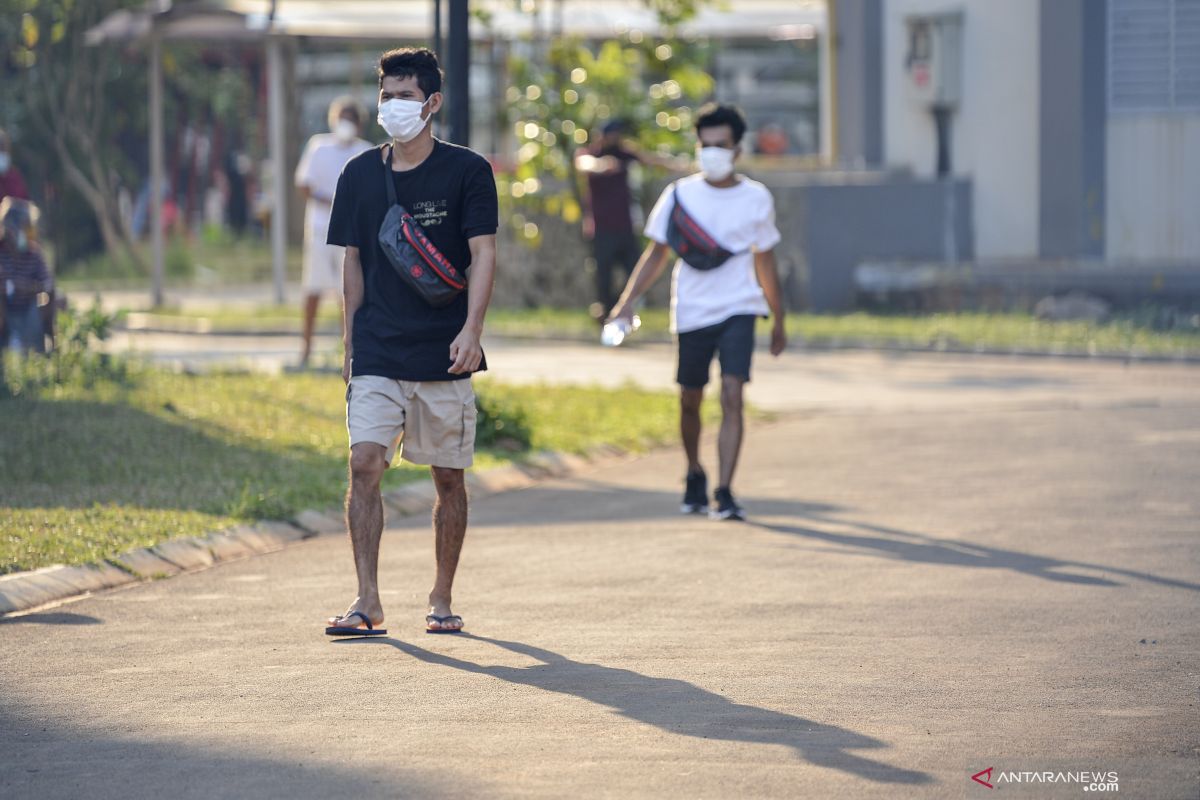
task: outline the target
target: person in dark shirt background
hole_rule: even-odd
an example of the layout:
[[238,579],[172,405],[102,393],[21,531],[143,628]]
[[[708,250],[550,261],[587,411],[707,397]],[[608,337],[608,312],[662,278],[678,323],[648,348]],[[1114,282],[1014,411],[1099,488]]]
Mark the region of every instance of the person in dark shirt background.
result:
[[633,217],[633,198],[629,182],[629,169],[632,163],[651,164],[673,170],[687,169],[685,165],[675,160],[645,153],[624,138],[628,127],[617,119],[603,125],[595,142],[577,153],[575,163],[577,170],[587,178],[583,227],[584,237],[592,241],[596,271],[595,276],[596,298],[590,309],[593,317],[602,322],[615,300],[616,293],[613,286],[614,271],[618,268],[624,273],[622,279],[628,278],[642,251],[641,239],[636,232]]
[[[383,518],[379,481],[397,453],[412,463],[430,466],[437,494],[434,516],[436,575],[425,623],[430,633],[452,633],[463,629],[463,619],[451,611],[451,589],[467,526],[467,497],[463,472],[473,461],[476,409],[470,375],[487,368],[479,341],[493,286],[498,207],[494,177],[489,163],[474,151],[433,138],[429,120],[442,108],[442,72],[432,51],[404,49],[385,52],[379,60],[379,120],[392,141],[348,160],[338,180],[330,213],[327,243],[344,247],[344,378],[347,383],[347,419],[351,449],[347,516],[358,578],[358,595],[344,614],[329,620],[328,635],[375,635],[384,618],[376,575]],[[467,272],[469,288],[446,307],[434,308],[398,276],[378,242],[379,230],[390,206],[386,187],[393,182],[397,202],[412,214],[430,241],[459,271]]]
[[45,352],[45,332],[38,302],[40,294],[53,292],[53,278],[37,244],[36,229],[39,213],[37,207],[26,200],[7,197],[0,201],[0,287],[3,291],[2,318],[7,347],[25,353],[31,350],[40,353]]
[[11,141],[6,131],[0,128],[0,200],[8,197],[29,200],[29,193],[23,175],[13,162]]

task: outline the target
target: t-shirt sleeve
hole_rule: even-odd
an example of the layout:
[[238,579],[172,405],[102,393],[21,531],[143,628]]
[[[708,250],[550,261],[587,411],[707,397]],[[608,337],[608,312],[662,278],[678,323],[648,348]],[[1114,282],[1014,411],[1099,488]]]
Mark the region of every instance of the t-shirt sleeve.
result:
[[461,212],[462,232],[465,238],[495,234],[498,228],[498,198],[494,176],[490,164],[483,160],[470,171],[465,181]]
[[673,204],[675,186],[669,186],[660,196],[648,215],[644,231],[645,235],[650,239],[660,244],[667,244],[667,235],[670,212]]
[[356,226],[358,193],[354,190],[350,164],[346,165],[339,176],[331,208],[326,244],[342,246],[361,247]]
[[755,227],[752,245],[753,249],[759,252],[765,252],[772,249],[781,241],[782,237],[776,223],[775,209],[773,197],[767,189],[764,193],[763,210]]
[[312,180],[312,169],[313,155],[315,148],[315,138],[310,138],[305,147],[296,168],[294,179],[295,186],[300,187],[311,186]]

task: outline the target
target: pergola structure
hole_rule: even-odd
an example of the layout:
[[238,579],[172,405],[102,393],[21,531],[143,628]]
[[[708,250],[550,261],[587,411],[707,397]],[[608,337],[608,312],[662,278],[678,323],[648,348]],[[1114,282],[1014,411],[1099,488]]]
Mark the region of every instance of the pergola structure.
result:
[[[275,301],[283,303],[287,231],[285,223],[290,183],[287,179],[283,42],[290,38],[402,41],[424,40],[447,59],[448,139],[466,145],[469,126],[469,94],[470,42],[472,38],[517,38],[529,35],[575,35],[591,38],[613,37],[634,29],[652,34],[660,28],[657,17],[644,0],[526,0],[519,9],[511,0],[353,0],[150,0],[142,9],[116,11],[87,32],[86,41],[91,46],[134,41],[147,45],[149,66],[150,194],[154,305],[162,305],[165,250],[162,223],[162,188],[165,175],[162,58],[163,48],[173,41],[208,41],[265,47],[267,59],[269,152],[273,175],[271,231]],[[741,0],[724,8],[707,6],[678,30],[681,35],[723,37],[755,35],[781,39],[794,38],[827,26],[827,0]],[[486,32],[470,24],[471,8],[484,12],[488,19]],[[830,68],[823,69],[822,94],[831,105],[833,96]],[[835,115],[827,112],[824,125],[829,128]],[[443,17],[448,32],[442,48]],[[833,141],[827,129],[823,141]],[[830,63],[827,47],[824,62]]]

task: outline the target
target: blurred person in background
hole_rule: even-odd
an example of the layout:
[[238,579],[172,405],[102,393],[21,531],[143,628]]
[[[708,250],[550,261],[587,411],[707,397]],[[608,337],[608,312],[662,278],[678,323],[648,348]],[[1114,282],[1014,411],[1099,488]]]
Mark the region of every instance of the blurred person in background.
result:
[[29,200],[28,190],[23,175],[13,162],[11,141],[6,131],[0,128],[0,201],[8,197]]
[[614,299],[613,278],[615,269],[619,268],[623,279],[628,277],[637,262],[642,246],[634,224],[634,201],[630,186],[629,171],[632,164],[650,164],[673,170],[686,170],[686,166],[677,160],[644,153],[626,138],[627,126],[623,121],[613,120],[603,125],[593,143],[576,153],[575,164],[578,172],[586,176],[587,188],[584,198],[583,230],[585,238],[592,241],[596,272],[596,301],[591,308],[592,316],[602,322],[605,311],[612,307]]
[[326,243],[333,199],[339,177],[346,162],[372,147],[370,143],[359,137],[366,113],[353,97],[339,97],[332,102],[328,113],[329,133],[316,134],[309,139],[296,169],[295,184],[307,201],[303,258],[302,289],[304,294],[301,367],[307,367],[311,355],[312,339],[321,294],[331,293],[340,298],[342,290],[342,266],[344,248]]
[[23,353],[33,350],[40,353],[45,352],[45,329],[39,304],[40,295],[53,293],[53,280],[37,242],[36,229],[39,214],[38,207],[26,200],[6,196],[0,203],[0,284],[4,291],[3,316],[7,348]]

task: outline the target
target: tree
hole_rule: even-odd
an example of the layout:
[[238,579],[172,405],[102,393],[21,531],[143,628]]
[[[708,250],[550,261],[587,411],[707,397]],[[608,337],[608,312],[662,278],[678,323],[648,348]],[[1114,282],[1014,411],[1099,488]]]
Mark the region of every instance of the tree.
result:
[[135,0],[0,0],[0,46],[7,55],[3,76],[17,107],[5,109],[5,117],[15,117],[26,135],[21,137],[26,143],[36,141],[46,146],[42,156],[49,175],[58,175],[85,200],[93,214],[107,252],[122,255],[144,271],[145,264],[119,214],[116,198],[121,175],[135,172],[116,145],[118,134],[131,128],[145,130],[144,104],[139,99],[145,96],[144,71],[126,69],[120,52],[114,47],[88,47],[84,41],[85,32],[115,10],[143,5]]
[[[690,129],[693,105],[708,98],[714,83],[706,68],[710,58],[709,43],[677,36],[676,27],[694,17],[702,0],[644,0],[657,13],[664,35],[655,38],[637,30],[626,31],[620,38],[603,41],[594,47],[576,37],[558,37],[543,47],[531,41],[528,56],[511,59],[513,78],[505,98],[512,128],[519,143],[511,179],[500,183],[501,196],[517,207],[558,217],[572,225],[581,219],[580,195],[572,155],[588,141],[594,128],[612,118],[626,121],[636,142],[644,149],[667,154],[679,147],[679,132]],[[535,248],[540,242],[540,230],[518,214],[512,217],[516,236]]]

